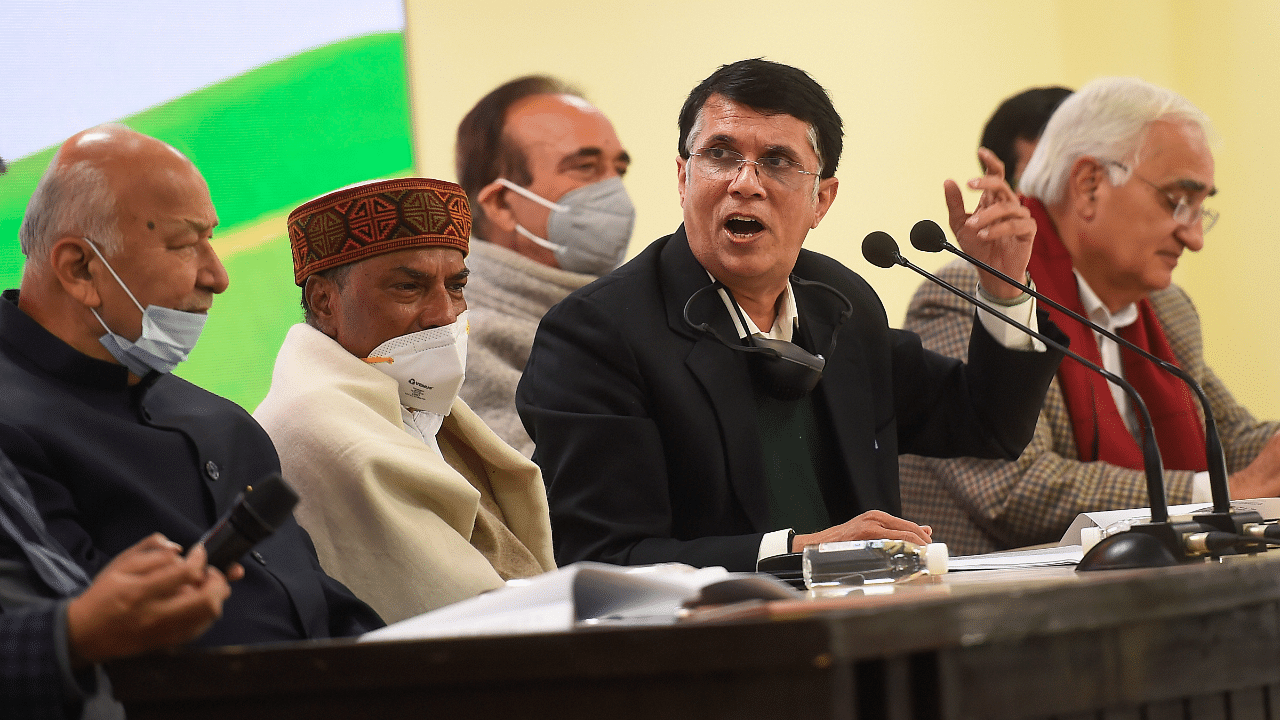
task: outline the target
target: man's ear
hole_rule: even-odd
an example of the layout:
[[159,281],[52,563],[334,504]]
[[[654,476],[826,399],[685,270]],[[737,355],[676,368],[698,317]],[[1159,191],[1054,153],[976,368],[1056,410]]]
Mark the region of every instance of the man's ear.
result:
[[338,285],[331,279],[317,275],[311,275],[304,282],[303,292],[306,305],[310,310],[316,327],[329,337],[336,338],[337,330],[336,315],[338,307]]
[[687,166],[688,160],[677,155],[676,162],[677,170],[678,190],[681,208],[683,208],[685,200],[687,177]]
[[[101,306],[101,298],[96,287],[94,271],[90,263],[99,258],[84,237],[66,236],[55,242],[49,253],[49,269],[65,293],[86,307],[95,308]],[[96,266],[98,274],[110,273],[100,261]]]
[[[496,180],[483,187],[477,194],[476,199],[477,203],[481,208],[486,221],[490,227],[504,233],[514,233],[517,222],[514,214],[506,200],[506,187]],[[493,240],[490,238],[483,238],[487,240]]]
[[838,190],[838,179],[834,177],[822,179],[819,183],[815,207],[815,214],[811,229],[816,229],[833,203]]
[[1106,178],[1107,167],[1094,158],[1085,156],[1077,159],[1073,164],[1067,180],[1067,190],[1071,203],[1071,210],[1082,220],[1091,220],[1096,216],[1098,204],[1097,195],[1101,185]]

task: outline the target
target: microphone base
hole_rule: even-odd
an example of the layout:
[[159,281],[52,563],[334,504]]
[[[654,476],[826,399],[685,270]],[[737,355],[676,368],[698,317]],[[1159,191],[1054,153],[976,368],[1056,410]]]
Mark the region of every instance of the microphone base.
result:
[[1199,559],[1198,556],[1188,554],[1183,539],[1186,534],[1203,531],[1208,529],[1198,523],[1174,522],[1135,524],[1127,531],[1108,536],[1095,545],[1082,559],[1076,569],[1080,572],[1172,566]]
[[[1213,512],[1193,515],[1193,521],[1217,530],[1243,536],[1248,536],[1247,525],[1261,525],[1264,521],[1260,513],[1254,511],[1232,511],[1225,513]],[[1270,546],[1266,543],[1260,540],[1255,543],[1243,543],[1235,549],[1221,554],[1253,554],[1266,551]]]

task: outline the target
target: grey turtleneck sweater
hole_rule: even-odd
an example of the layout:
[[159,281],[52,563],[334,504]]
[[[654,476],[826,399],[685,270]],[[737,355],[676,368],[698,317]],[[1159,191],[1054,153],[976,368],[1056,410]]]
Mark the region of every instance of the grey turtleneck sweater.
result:
[[594,280],[595,276],[571,272],[543,265],[510,250],[472,237],[466,262],[471,274],[465,292],[470,321],[466,377],[459,395],[498,436],[527,457],[532,455],[534,447],[517,414],[514,401],[515,391],[528,358],[538,324],[547,311],[571,292]]

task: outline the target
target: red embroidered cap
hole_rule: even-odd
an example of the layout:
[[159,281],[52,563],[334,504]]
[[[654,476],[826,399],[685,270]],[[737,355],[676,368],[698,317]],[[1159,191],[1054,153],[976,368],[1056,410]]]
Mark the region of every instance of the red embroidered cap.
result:
[[311,274],[381,254],[413,247],[432,246],[454,247],[467,255],[472,221],[468,202],[462,187],[450,182],[425,178],[403,178],[370,182],[334,191],[303,204],[289,215],[288,226],[296,283],[300,287]]

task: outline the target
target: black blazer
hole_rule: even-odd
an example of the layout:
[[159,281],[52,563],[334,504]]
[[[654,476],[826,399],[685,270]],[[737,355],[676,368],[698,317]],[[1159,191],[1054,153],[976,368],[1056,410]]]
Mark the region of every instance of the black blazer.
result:
[[[156,530],[185,547],[196,542],[246,486],[281,468],[274,447],[263,429],[241,407],[172,375],[149,374],[138,385],[128,386],[126,368],[81,354],[44,329],[16,306],[17,294],[9,290],[0,301],[0,452],[7,455],[27,482],[50,533],[91,576],[117,554]],[[195,644],[210,646],[354,635],[383,625],[377,614],[321,569],[309,537],[291,518],[242,561],[247,575],[233,585],[221,617]]]
[[[535,456],[547,481],[557,563],[590,559],[629,565],[676,561],[698,566],[722,565],[732,570],[753,570],[763,533],[781,528],[769,527],[762,456],[746,357],[689,325],[682,315],[687,300],[712,280],[693,256],[682,227],[611,274],[571,294],[543,317],[517,395],[517,408],[536,446]],[[869,284],[832,258],[802,250],[792,275],[833,286],[849,299],[855,311],[841,330],[813,397],[820,416],[829,420],[838,447],[841,469],[860,509],[901,513],[896,459],[899,452],[945,457],[964,456],[1015,459],[1031,438],[1044,394],[1061,357],[1057,354],[1005,350],[976,323],[969,366],[923,349],[916,334],[888,328],[885,310]],[[823,289],[793,283],[801,321],[799,341],[812,351],[824,352],[844,303]],[[708,322],[727,339],[737,336],[718,294],[707,292],[689,309],[693,322]]]

